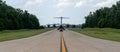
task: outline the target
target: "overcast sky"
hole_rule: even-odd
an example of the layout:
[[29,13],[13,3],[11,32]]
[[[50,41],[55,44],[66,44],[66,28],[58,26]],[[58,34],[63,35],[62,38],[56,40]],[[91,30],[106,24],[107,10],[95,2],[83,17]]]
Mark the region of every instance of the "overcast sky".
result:
[[28,12],[33,14],[36,15],[39,20],[41,25],[49,24],[58,23],[59,23],[59,19],[55,19],[54,17],[58,17],[61,16],[65,17],[69,17],[69,19],[65,19],[64,22],[64,23],[75,24],[81,24],[85,22],[85,21],[84,17],[88,15],[90,12],[91,10],[92,12],[102,7],[110,7],[114,4],[117,3],[115,2],[120,0],[3,0],[6,1],[7,4],[16,8],[19,8],[23,10],[27,10]]

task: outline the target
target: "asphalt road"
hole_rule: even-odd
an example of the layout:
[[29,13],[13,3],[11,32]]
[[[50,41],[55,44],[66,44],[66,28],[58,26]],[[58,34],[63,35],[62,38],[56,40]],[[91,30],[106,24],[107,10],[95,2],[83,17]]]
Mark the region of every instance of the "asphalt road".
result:
[[[61,46],[61,37],[60,39],[61,35],[60,32],[56,30],[52,30],[52,31],[47,32],[39,35],[27,38],[20,39],[16,40],[1,42],[0,43],[0,52],[60,52]],[[69,52],[120,52],[120,42],[117,42],[105,40],[94,38],[83,35],[72,31],[67,30],[62,33],[64,38],[65,44],[68,51]]]

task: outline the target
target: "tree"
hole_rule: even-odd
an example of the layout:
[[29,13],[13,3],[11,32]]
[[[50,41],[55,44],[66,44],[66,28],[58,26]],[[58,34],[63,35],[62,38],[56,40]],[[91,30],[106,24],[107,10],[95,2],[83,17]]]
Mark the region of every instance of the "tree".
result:
[[28,13],[28,11],[24,11],[20,9],[16,9],[12,7],[7,5],[5,1],[0,0],[0,30],[7,30],[7,29],[11,30],[22,29],[38,29],[40,25],[39,26],[39,21],[35,15]]
[[120,12],[120,1],[119,1],[115,4],[117,5],[114,5],[110,8],[106,7],[99,9],[92,13],[91,11],[90,14],[84,18],[86,19],[84,27],[85,26],[86,27],[90,27],[95,28],[93,27],[106,28],[104,27],[113,28],[119,28],[120,30],[120,14],[119,16]]
[[47,27],[50,28],[50,25],[48,23]]
[[56,24],[53,24],[53,28],[56,28]]
[[69,28],[70,26],[70,24],[67,24],[66,27]]
[[76,26],[77,25],[72,25],[72,28],[75,28]]

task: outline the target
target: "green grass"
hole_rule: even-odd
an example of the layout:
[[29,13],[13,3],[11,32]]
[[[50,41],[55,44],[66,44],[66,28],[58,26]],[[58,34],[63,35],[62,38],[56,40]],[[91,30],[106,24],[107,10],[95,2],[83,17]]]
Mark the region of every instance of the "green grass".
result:
[[83,34],[93,37],[103,39],[109,40],[116,41],[120,42],[120,29],[116,29],[108,28],[89,28],[81,29],[76,28],[72,29],[69,29]]
[[37,29],[39,30],[32,29],[34,30],[30,29],[32,30],[28,29],[24,29],[20,30],[6,30],[0,31],[0,42],[5,41],[17,39],[29,37],[34,36],[47,31],[51,30],[53,29]]

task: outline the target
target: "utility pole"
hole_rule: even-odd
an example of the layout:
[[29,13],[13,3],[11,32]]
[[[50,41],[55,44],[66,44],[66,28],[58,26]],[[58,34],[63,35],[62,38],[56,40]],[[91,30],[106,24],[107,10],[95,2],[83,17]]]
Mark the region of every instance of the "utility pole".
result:
[[56,17],[54,18],[59,18],[60,20],[60,25],[63,25],[63,19],[68,19],[68,17]]
[[60,17],[61,21],[61,25],[62,25],[62,21],[63,17]]

